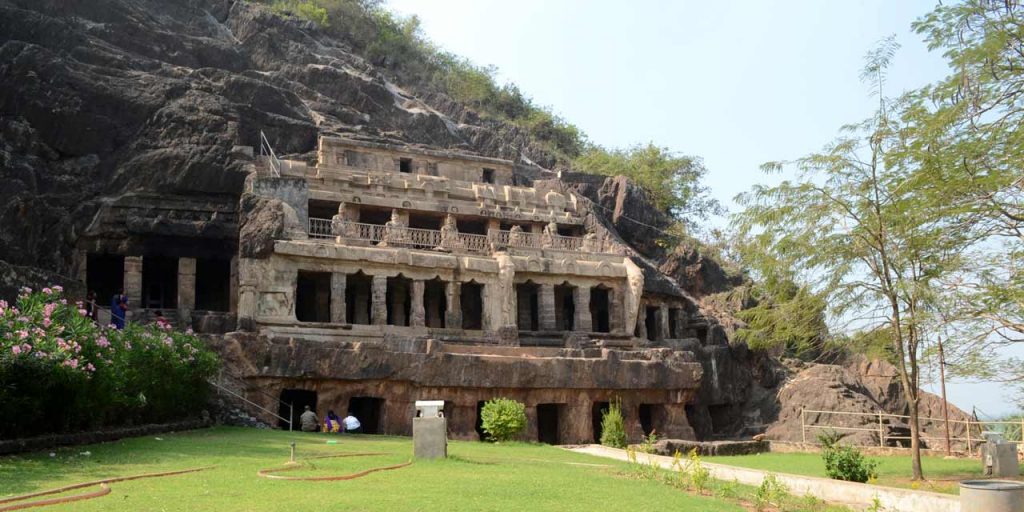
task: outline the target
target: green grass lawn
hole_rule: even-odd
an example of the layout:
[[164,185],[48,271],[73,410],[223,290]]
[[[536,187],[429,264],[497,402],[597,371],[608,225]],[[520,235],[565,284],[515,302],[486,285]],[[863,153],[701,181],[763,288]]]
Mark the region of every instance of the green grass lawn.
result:
[[[822,477],[827,477],[820,454],[812,453],[764,453],[751,455],[706,457],[707,462],[725,464],[783,473]],[[961,480],[981,477],[981,461],[974,459],[949,459],[928,456],[922,458],[922,466],[927,481],[917,485],[918,489],[957,494],[959,490],[958,483]],[[901,487],[914,487],[910,481],[911,469],[911,456],[904,455],[878,456],[868,455],[868,459],[878,461],[878,485]]]
[[[349,474],[373,467],[399,464],[411,459],[411,438],[371,436],[334,436],[225,427],[138,438],[103,444],[55,450],[55,458],[47,452],[0,458],[0,498],[107,477],[216,465],[214,469],[198,473],[111,484],[112,494],[92,500],[45,508],[49,510],[122,510],[126,511],[223,510],[518,510],[642,510],[745,511],[738,501],[694,495],[655,481],[640,480],[626,476],[626,463],[574,453],[543,445],[514,443],[497,445],[471,442],[450,442],[448,460],[418,461],[406,468],[374,473],[356,480],[315,482],[270,480],[256,476],[259,469],[279,466],[288,460],[288,443],[297,442],[298,461],[306,457],[353,452],[379,452],[376,456],[311,460],[301,470],[282,473],[288,476]],[[327,439],[339,440],[337,444],[326,444]]]

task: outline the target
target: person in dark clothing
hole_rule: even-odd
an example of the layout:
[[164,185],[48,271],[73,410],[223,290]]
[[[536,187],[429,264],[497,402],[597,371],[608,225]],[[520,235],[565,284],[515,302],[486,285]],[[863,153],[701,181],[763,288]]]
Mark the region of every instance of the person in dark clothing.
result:
[[86,316],[91,319],[94,323],[98,323],[98,305],[96,301],[97,299],[95,291],[90,290],[87,295],[85,303]]
[[111,322],[115,327],[117,329],[123,329],[125,325],[126,312],[128,308],[128,302],[127,297],[123,294],[123,290],[119,289],[117,293],[111,298]]

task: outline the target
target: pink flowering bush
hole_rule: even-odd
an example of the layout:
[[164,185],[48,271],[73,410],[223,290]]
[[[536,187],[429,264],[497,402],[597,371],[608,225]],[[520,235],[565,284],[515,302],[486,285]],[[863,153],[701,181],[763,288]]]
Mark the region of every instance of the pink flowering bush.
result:
[[168,325],[129,325],[123,330],[97,326],[87,317],[81,305],[64,299],[59,285],[38,291],[23,289],[14,305],[0,300],[0,419],[0,438],[92,428],[108,425],[120,425],[171,420],[194,414],[205,405],[207,389],[206,379],[217,371],[219,361],[202,340],[190,332],[175,331]]

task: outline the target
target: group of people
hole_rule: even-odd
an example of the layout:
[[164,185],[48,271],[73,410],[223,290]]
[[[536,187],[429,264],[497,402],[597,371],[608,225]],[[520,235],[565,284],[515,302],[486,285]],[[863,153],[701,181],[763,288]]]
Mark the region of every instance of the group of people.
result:
[[316,413],[307,405],[304,411],[299,417],[301,430],[305,432],[314,432],[321,431],[329,433],[340,433],[344,432],[357,433],[361,432],[361,424],[356,417],[349,415],[342,419],[330,409],[322,424],[321,423]]
[[[121,288],[111,298],[110,302],[111,320],[111,325],[118,329],[123,329],[125,326],[126,313],[128,309],[128,299]],[[97,295],[95,291],[90,290],[87,295],[85,303],[86,316],[98,323],[98,316],[99,308],[97,300]]]

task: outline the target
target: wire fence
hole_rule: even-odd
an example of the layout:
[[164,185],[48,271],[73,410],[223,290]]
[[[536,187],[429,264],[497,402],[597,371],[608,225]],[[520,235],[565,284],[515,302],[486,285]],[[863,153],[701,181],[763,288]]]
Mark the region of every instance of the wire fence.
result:
[[[847,432],[867,432],[877,436],[880,448],[889,446],[891,440],[897,448],[903,447],[904,440],[908,445],[912,436],[891,433],[895,421],[909,426],[910,416],[880,412],[872,413],[839,411],[817,410],[802,408],[801,413],[801,430],[802,440],[805,445],[810,441],[817,444],[816,432],[833,431],[838,433]],[[940,430],[944,430],[947,422],[951,431],[948,440],[950,444],[961,444],[966,447],[966,452],[971,453],[974,447],[985,441],[982,433],[991,432],[1000,432],[1008,442],[1024,442],[1024,418],[1010,420],[949,419],[920,416],[919,423],[930,423]],[[944,434],[938,435],[921,433],[920,438],[932,446],[945,446],[947,438]],[[839,418],[852,419],[841,424]]]

